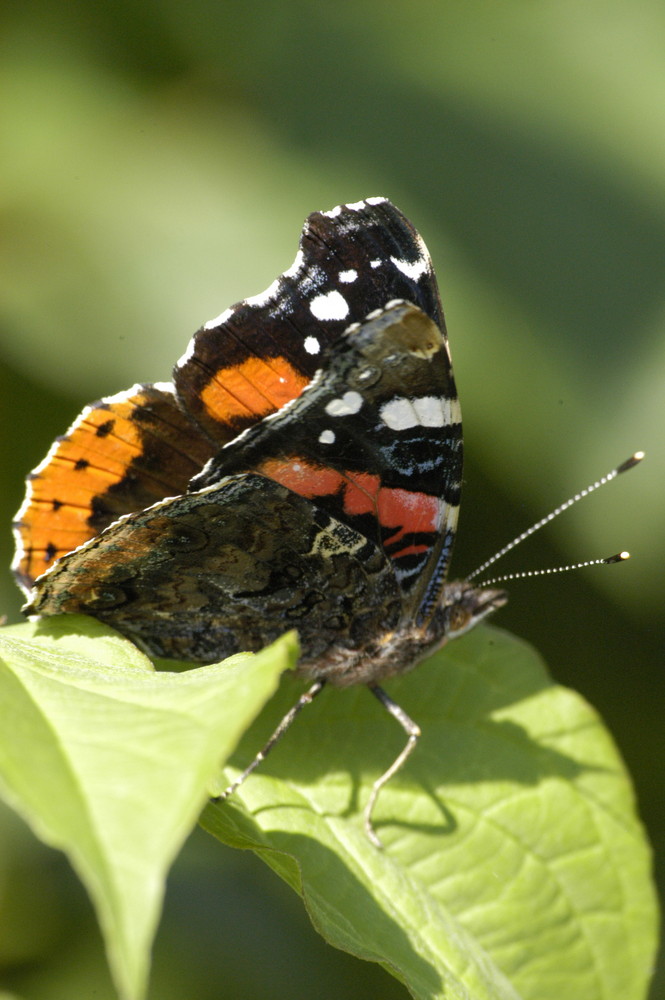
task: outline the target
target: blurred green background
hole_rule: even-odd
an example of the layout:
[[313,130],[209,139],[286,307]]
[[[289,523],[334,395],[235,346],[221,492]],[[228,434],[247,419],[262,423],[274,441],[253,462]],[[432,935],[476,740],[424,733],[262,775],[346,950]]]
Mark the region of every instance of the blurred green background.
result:
[[[5,6],[0,45],[3,106],[0,357],[2,561],[11,561],[10,520],[22,498],[23,478],[87,401],[143,381],[166,379],[194,329],[233,302],[261,290],[294,259],[302,219],[311,211],[375,194],[387,194],[423,232],[437,267],[465,419],[466,483],[454,571],[462,575],[556,504],[641,447],[648,452],[644,465],[570,513],[506,560],[505,571],[570,562],[629,548],[634,558],[624,565],[512,585],[510,604],[496,621],[537,645],[558,680],[583,692],[609,723],[635,779],[640,809],[656,850],[664,845],[663,668],[665,329],[665,8],[659,0],[545,0],[491,4],[474,0],[266,2],[195,0],[14,3]],[[311,930],[297,898],[253,857],[227,855],[199,830],[174,868],[156,948],[151,1000],[234,998],[399,998],[407,993],[384,972],[326,947]],[[0,814],[0,986],[27,1000],[113,997],[91,909],[63,859],[35,842],[18,819]],[[17,621],[20,598],[7,571],[0,585],[3,611]],[[665,993],[662,968],[652,997]]]

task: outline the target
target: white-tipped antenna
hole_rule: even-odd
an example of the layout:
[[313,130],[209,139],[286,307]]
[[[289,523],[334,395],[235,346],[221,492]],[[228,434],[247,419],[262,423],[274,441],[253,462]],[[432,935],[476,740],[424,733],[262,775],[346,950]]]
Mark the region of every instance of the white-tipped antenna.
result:
[[489,586],[496,583],[526,578],[566,572],[575,570],[595,565],[616,563],[625,561],[630,558],[630,553],[623,551],[609,557],[593,559],[563,566],[547,568],[536,570],[516,572],[502,575],[491,579],[482,581],[482,587]]
[[[644,457],[644,452],[638,451],[610,472],[581,491],[556,508],[550,513],[518,536],[487,560],[466,578],[470,580],[479,575],[514,548],[580,500],[614,479],[620,474],[636,466]],[[573,565],[540,570],[509,574],[483,582],[483,586],[503,581],[567,571],[592,565],[605,564],[624,561],[629,557],[629,553],[623,552],[609,557],[583,562]]]

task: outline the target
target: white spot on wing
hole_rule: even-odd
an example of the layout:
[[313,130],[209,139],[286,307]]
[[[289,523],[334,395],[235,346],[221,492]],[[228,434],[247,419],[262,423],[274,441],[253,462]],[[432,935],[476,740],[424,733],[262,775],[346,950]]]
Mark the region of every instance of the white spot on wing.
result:
[[381,259],[375,259],[370,261],[370,267],[374,269],[378,268],[382,263]]
[[234,311],[234,308],[226,308],[220,315],[215,318],[210,320],[204,324],[204,329],[207,330],[214,328],[223,324],[230,318]]
[[374,196],[366,199],[366,203],[371,206],[373,206],[384,203],[389,199],[383,196]]
[[351,283],[357,280],[358,274],[355,269],[350,269],[339,272],[339,281],[342,283]]
[[410,429],[417,426],[432,427],[443,427],[460,422],[461,414],[458,399],[449,399],[433,396],[424,396],[413,399],[409,399],[405,397],[396,397],[385,404],[381,409],[381,418],[386,425],[392,429],[398,431]]
[[396,397],[385,404],[381,409],[381,419],[390,429],[400,431],[416,426],[418,422],[416,416],[415,411],[410,401],[403,397]]
[[320,344],[317,338],[310,335],[305,338],[304,345],[306,352],[313,355],[320,352]]
[[355,414],[360,410],[363,404],[363,398],[358,392],[349,390],[342,397],[334,399],[327,403],[325,407],[325,412],[331,416],[346,416]]
[[322,212],[323,215],[330,218],[334,218],[340,215],[342,210],[342,205],[336,205],[332,210]]
[[352,203],[347,203],[345,207],[352,211],[359,211],[363,210],[366,206],[365,200]]
[[326,444],[330,444],[334,443],[335,439],[335,434],[331,429],[327,429],[322,431],[318,439],[319,443]]
[[444,401],[442,398],[433,396],[426,396],[414,399],[413,404],[418,419],[421,426],[432,426],[430,427],[442,426],[445,424]]
[[310,309],[313,315],[318,319],[322,321],[341,320],[347,318],[349,311],[349,305],[339,291],[334,290],[327,293],[318,295],[311,300],[310,305]]
[[427,260],[423,257],[419,257],[416,261],[412,262],[400,259],[395,257],[390,257],[393,264],[404,274],[412,280],[417,281],[422,275],[426,273],[428,267]]

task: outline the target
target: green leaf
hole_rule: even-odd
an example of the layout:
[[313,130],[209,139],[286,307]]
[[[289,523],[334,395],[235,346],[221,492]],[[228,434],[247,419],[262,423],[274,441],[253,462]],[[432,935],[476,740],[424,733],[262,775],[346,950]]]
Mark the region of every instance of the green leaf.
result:
[[[495,629],[481,626],[420,666],[414,674],[389,683],[389,692],[422,727],[423,737],[406,767],[381,792],[374,819],[386,849],[381,853],[368,842],[362,827],[362,811],[373,782],[404,744],[403,733],[365,690],[326,691],[305,711],[272,754],[228,802],[208,805],[201,820],[206,828],[226,844],[252,849],[302,896],[314,925],[329,942],[362,958],[379,962],[406,984],[415,997],[486,1000],[559,1000],[564,997],[643,999],[655,949],[655,899],[650,877],[650,855],[623,765],[601,721],[579,695],[552,683],[532,648]],[[286,683],[232,759],[243,767],[296,696]]]
[[20,813],[42,840],[65,851],[93,900],[104,935],[111,969],[121,997],[136,1000],[144,995],[152,940],[161,909],[166,871],[197,820],[211,781],[243,731],[273,692],[280,673],[296,659],[296,643],[291,635],[258,655],[241,654],[221,664],[177,673],[155,672],[150,661],[125,640],[93,620],[75,615],[0,630],[0,794]]

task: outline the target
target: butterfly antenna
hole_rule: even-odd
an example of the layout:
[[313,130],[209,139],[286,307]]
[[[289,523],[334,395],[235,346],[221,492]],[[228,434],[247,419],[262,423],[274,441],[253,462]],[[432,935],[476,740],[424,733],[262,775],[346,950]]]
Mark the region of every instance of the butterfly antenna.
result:
[[[487,560],[466,578],[470,580],[482,573],[510,551],[553,520],[573,505],[599,488],[640,463],[644,457],[644,452],[638,451],[607,474],[573,496],[519,535]],[[626,551],[609,557],[583,562],[568,566],[510,574],[487,581],[483,581],[483,586],[501,581],[568,571],[592,565],[603,564],[625,561],[630,556]]]
[[626,550],[611,556],[584,561],[573,564],[536,570],[516,572],[502,575],[481,582],[483,587],[501,582],[558,573],[568,572],[590,566],[604,564],[608,564],[625,561],[630,558],[630,554]]

